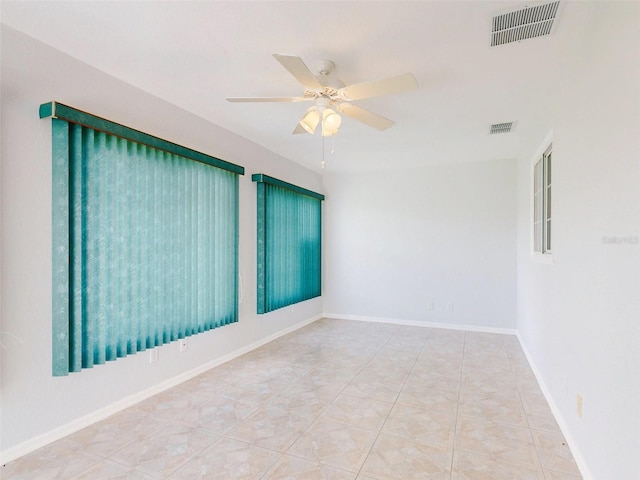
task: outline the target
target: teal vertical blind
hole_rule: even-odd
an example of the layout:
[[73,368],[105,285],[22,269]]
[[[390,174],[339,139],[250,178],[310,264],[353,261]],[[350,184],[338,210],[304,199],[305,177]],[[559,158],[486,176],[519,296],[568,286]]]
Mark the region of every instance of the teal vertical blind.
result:
[[261,174],[257,174],[252,177],[257,183],[257,202],[258,262],[257,313],[265,313],[321,295],[321,202],[325,197],[316,193]]
[[53,118],[53,266],[54,270],[53,321],[53,374],[62,375],[238,321],[238,173],[145,144],[58,118]]

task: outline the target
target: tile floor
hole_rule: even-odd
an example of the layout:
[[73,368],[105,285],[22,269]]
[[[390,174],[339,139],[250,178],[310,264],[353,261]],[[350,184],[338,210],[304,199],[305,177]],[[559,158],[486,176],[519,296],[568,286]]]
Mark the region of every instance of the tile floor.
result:
[[140,479],[385,480],[390,479],[489,480],[569,480],[582,478],[515,336],[335,320],[320,320],[310,325],[2,467],[2,479]]

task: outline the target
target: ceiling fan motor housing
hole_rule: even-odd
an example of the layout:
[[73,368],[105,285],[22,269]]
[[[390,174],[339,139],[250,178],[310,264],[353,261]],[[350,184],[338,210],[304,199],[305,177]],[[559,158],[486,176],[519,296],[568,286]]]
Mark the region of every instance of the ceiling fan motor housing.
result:
[[317,62],[318,74],[316,77],[319,83],[326,88],[321,93],[330,97],[336,94],[338,90],[346,85],[342,81],[333,75],[332,75],[335,69],[335,65],[333,61],[329,60],[321,60]]
[[326,60],[319,60],[317,63],[317,70],[318,68],[319,75],[325,77],[330,75],[335,69],[335,64],[333,61],[325,59]]

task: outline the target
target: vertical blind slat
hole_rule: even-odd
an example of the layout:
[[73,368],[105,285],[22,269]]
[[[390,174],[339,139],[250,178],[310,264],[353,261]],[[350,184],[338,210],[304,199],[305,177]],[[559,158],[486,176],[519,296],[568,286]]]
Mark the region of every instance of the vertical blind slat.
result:
[[237,297],[238,174],[191,160],[106,133],[54,119],[54,165],[54,290],[57,282],[63,282],[54,292],[54,318],[53,375],[64,375],[232,322],[237,321]]
[[258,313],[264,313],[315,297],[320,295],[320,253],[321,243],[320,218],[321,204],[320,200],[286,188],[268,183],[258,182],[258,273]]

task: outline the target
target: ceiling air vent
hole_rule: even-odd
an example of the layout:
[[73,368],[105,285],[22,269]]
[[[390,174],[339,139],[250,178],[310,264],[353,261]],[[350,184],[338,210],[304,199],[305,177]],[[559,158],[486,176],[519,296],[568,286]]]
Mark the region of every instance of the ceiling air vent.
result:
[[500,123],[491,125],[489,134],[507,133],[511,132],[512,129],[514,125],[514,122],[508,122],[504,123]]
[[550,34],[557,14],[560,2],[556,1],[554,2],[527,7],[492,17],[491,47],[533,38]]

